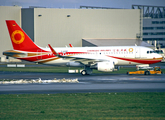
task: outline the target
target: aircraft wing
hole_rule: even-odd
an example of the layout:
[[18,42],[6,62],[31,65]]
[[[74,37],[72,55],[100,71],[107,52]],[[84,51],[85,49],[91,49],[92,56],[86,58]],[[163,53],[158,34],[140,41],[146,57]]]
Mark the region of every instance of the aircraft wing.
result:
[[49,43],[48,46],[49,46],[51,50],[54,55],[60,58],[66,59],[70,59],[69,60],[81,63],[85,65],[89,65],[94,64],[97,62],[101,62],[105,60],[94,59],[94,58],[81,57],[67,56],[62,56],[57,53],[51,46]]
[[72,60],[70,61],[74,61],[79,62],[85,65],[95,64],[97,62],[103,61],[101,60],[92,59],[88,58],[84,58],[72,57]]

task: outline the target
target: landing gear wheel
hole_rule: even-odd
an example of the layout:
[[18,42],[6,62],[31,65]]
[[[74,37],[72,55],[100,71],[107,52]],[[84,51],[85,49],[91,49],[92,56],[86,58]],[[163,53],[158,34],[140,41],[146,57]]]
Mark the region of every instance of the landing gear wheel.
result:
[[145,71],[145,75],[150,75],[150,72],[149,71]]
[[83,76],[87,74],[86,70],[82,70],[81,74],[83,75]]

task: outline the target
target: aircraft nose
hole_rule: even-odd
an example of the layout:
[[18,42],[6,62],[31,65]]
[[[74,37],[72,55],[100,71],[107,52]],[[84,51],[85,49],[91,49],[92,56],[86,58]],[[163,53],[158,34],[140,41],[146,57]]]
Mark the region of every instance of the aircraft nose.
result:
[[163,58],[163,56],[159,54],[157,54],[155,58],[159,59],[160,60],[164,59]]

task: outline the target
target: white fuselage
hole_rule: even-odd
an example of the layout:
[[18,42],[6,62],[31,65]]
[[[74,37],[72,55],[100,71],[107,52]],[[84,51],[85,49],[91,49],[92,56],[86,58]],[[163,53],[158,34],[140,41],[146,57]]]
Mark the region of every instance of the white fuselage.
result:
[[[149,60],[151,64],[152,64],[152,61],[156,60],[162,58],[162,56],[156,53],[154,53],[152,49],[146,47],[136,46],[118,46],[116,47],[79,47],[67,48],[69,47],[63,48],[54,48],[59,55],[64,56],[69,56],[77,58],[92,59],[94,59],[100,61],[112,61],[116,64],[114,65],[130,65],[143,64],[147,64],[147,61],[145,60]],[[47,64],[53,64],[65,65],[70,62],[73,63],[75,63],[75,65],[79,65],[81,64],[76,64],[76,60],[74,61],[70,59],[67,59],[62,58],[54,60],[47,62],[44,63]],[[45,49],[43,50],[50,51],[48,47],[47,49]],[[39,61],[43,61],[42,57],[41,58]],[[78,63],[79,63],[78,59],[77,62]],[[82,61],[85,62],[85,61],[86,60]],[[87,62],[89,62],[88,60]]]

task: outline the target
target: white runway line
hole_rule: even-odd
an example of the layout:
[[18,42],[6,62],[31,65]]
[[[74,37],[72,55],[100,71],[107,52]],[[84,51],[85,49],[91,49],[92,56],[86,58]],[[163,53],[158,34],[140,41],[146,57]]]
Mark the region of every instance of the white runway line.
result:
[[64,79],[58,79],[54,78],[54,80],[41,80],[41,78],[35,80],[34,79],[32,80],[22,80],[24,79],[18,80],[11,80],[7,81],[3,80],[5,81],[0,81],[0,84],[22,84],[37,83],[79,83],[78,78],[74,79],[68,79],[62,78]]

